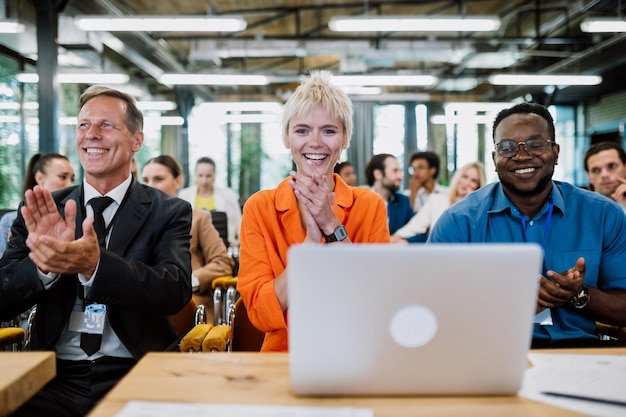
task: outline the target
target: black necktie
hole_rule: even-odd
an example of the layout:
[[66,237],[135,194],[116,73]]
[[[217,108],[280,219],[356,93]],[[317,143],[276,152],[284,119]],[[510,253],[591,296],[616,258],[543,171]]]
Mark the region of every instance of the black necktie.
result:
[[[104,219],[102,213],[114,200],[109,197],[97,197],[91,199],[88,203],[92,208],[94,212],[94,228],[98,237],[99,245],[103,248],[105,247],[106,237],[106,228]],[[81,337],[80,346],[89,357],[98,351],[100,347],[102,336],[98,334],[81,333]],[[78,291],[83,291],[83,287],[81,285]]]
[[106,197],[96,197],[91,199],[88,203],[92,208],[94,212],[94,228],[96,233],[98,237],[99,245],[104,248],[106,240],[106,228],[104,219],[102,214],[105,209],[114,201],[112,198],[104,196]]

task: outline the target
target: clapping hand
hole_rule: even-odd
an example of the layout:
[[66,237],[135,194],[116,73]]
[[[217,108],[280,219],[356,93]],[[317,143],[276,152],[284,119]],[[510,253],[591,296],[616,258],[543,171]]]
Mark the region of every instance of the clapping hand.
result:
[[87,217],[82,224],[83,230],[83,236],[75,241],[76,202],[72,200],[67,201],[65,208],[65,218],[61,217],[53,198],[48,190],[47,191],[36,185],[32,190],[28,190],[25,195],[26,204],[21,208],[21,213],[24,219],[28,232],[26,244],[31,251],[29,257],[42,272],[69,273],[80,273],[88,277],[92,275],[99,259],[100,253],[97,236],[93,227],[93,217]]
[[586,269],[586,264],[584,258],[580,257],[574,266],[563,272],[559,273],[549,270],[547,273],[548,278],[542,276],[540,279],[540,286],[537,304],[537,313],[547,308],[553,308],[562,306],[566,304],[576,295],[581,291]]
[[306,241],[319,243],[322,238],[324,229],[334,230],[336,226],[340,224],[333,210],[333,205],[335,198],[335,193],[327,187],[327,176],[319,172],[315,166],[311,164],[309,167],[311,174],[309,177],[305,176],[301,176],[296,172],[290,172],[292,179],[290,183],[293,189],[300,207],[304,209],[303,216],[304,224],[307,234]]

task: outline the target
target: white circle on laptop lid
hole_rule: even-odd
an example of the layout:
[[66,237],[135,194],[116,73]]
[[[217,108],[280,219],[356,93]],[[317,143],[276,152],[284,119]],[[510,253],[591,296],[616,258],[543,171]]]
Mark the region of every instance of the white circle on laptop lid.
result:
[[430,342],[434,337],[437,331],[438,324],[435,314],[428,308],[421,305],[414,304],[405,306],[397,310],[392,317],[389,324],[389,330],[392,340],[402,347],[415,348],[423,346]]

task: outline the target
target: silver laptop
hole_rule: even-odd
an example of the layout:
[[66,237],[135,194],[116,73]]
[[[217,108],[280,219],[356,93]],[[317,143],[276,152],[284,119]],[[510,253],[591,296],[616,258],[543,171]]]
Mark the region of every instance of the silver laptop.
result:
[[534,313],[543,256],[541,248],[534,244],[471,244],[395,245],[369,244],[347,245],[294,245],[288,253],[289,333],[290,378],[292,391],[299,395],[498,395],[515,394],[520,389],[527,362],[526,355],[530,346]]

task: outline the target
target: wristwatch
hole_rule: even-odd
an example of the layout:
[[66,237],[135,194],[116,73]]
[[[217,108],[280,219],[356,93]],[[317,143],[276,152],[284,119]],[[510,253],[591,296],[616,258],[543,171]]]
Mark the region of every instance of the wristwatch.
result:
[[325,233],[323,236],[327,243],[341,241],[345,240],[347,237],[347,233],[343,225],[339,225],[334,231],[333,233],[329,235],[325,235]]
[[586,307],[589,301],[590,295],[589,290],[587,286],[583,284],[580,293],[571,298],[570,303],[574,308],[578,309],[582,309]]

